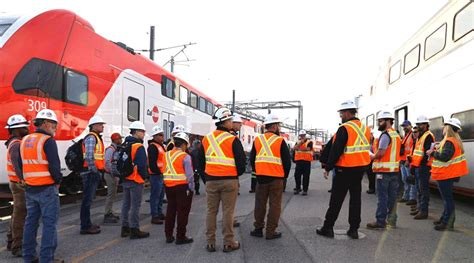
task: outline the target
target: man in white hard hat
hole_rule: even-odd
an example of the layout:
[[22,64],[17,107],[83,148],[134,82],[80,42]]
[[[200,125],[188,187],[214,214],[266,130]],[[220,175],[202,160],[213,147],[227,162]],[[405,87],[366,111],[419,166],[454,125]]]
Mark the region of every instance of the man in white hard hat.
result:
[[118,150],[122,143],[122,136],[118,133],[113,133],[111,136],[111,145],[106,148],[105,153],[105,166],[104,179],[107,185],[107,195],[105,203],[104,223],[118,223],[120,218],[113,211],[113,204],[115,200],[118,186],[119,182],[120,172],[117,170],[116,163],[118,159]]
[[294,171],[295,182],[296,186],[294,190],[294,194],[299,194],[301,191],[301,186],[302,184],[301,177],[303,177],[303,191],[302,195],[306,195],[309,187],[309,181],[311,169],[311,163],[313,159],[313,142],[307,138],[307,134],[305,130],[301,130],[299,133],[299,138],[298,142],[294,145],[294,161],[296,164],[295,173]]
[[338,129],[336,134],[333,138],[333,142],[325,168],[324,177],[327,178],[331,170],[335,169],[335,175],[329,205],[322,228],[316,230],[317,234],[328,237],[333,238],[334,234],[333,228],[338,216],[347,192],[350,192],[349,213],[349,221],[350,227],[346,234],[353,239],[359,239],[358,230],[360,226],[361,216],[361,183],[363,175],[368,169],[370,162],[370,129],[366,126],[356,117],[357,111],[357,107],[353,101],[344,101],[339,108],[339,113],[342,123]]
[[122,226],[121,237],[130,237],[130,239],[135,239],[148,238],[150,234],[147,232],[141,231],[139,225],[139,213],[141,205],[144,185],[145,181],[148,177],[147,162],[147,157],[145,148],[143,144],[146,129],[144,124],[139,121],[135,121],[130,124],[130,135],[126,137],[124,145],[126,154],[131,161],[134,166],[133,172],[130,175],[126,176],[122,184],[124,193],[124,197],[122,205],[122,212],[121,216],[122,220]]
[[[265,119],[264,123],[266,132],[255,139],[250,155],[250,161],[252,169],[255,173],[257,178],[257,182],[255,198],[254,221],[254,229],[250,234],[256,237],[263,237],[263,230],[265,227],[266,237],[267,240],[281,238],[282,233],[277,231],[278,224],[281,212],[281,206],[284,184],[284,179],[287,178],[291,168],[291,157],[286,141],[280,136],[281,120],[275,114],[269,114]],[[265,226],[265,216],[267,212],[267,201],[269,203],[268,218]]]
[[[35,117],[34,124],[37,130],[33,133],[23,137],[20,147],[23,177],[26,187],[26,199],[27,215],[25,223],[23,238],[23,258],[25,262],[53,262],[55,252],[57,245],[57,224],[59,216],[59,209],[60,205],[58,191],[62,178],[60,161],[56,142],[53,138],[57,130],[58,120],[54,111],[47,109],[42,109]],[[38,258],[36,248],[37,240],[37,231],[41,221],[42,223],[42,232],[40,254]]]
[[241,135],[239,134],[243,123],[242,118],[238,115],[234,115],[232,121],[233,123],[231,133],[236,136]]
[[83,197],[81,205],[80,216],[81,223],[80,230],[80,234],[84,235],[89,234],[99,234],[101,231],[99,225],[94,225],[91,220],[90,215],[90,211],[94,195],[96,191],[99,182],[105,169],[105,149],[101,133],[103,133],[105,121],[99,116],[93,116],[89,121],[89,134],[83,139],[83,148],[84,164],[81,173],[83,185]]
[[24,182],[19,178],[22,178],[22,170],[20,164],[20,142],[29,132],[29,123],[20,113],[9,117],[5,128],[8,129],[9,137],[5,144],[7,151],[7,173],[9,180],[9,186],[12,193],[13,201],[13,210],[7,235],[7,239],[8,243],[7,247],[15,257],[22,257],[22,248],[23,230],[26,216],[25,189]]
[[152,217],[151,222],[153,224],[163,224],[163,220],[166,218],[162,211],[162,206],[165,192],[164,187],[163,180],[163,176],[165,161],[165,156],[166,150],[164,144],[164,133],[163,129],[159,126],[155,126],[152,129],[151,137],[152,135],[152,140],[148,141],[148,147],[147,151],[148,155],[148,163],[150,179],[151,188],[150,193],[150,212]]
[[417,118],[416,123],[419,134],[414,149],[411,162],[411,168],[414,169],[414,173],[418,188],[418,194],[417,207],[410,214],[416,216],[413,218],[417,220],[428,219],[428,214],[429,202],[430,198],[429,183],[431,175],[431,165],[434,159],[427,153],[431,148],[435,141],[435,137],[429,129],[429,119],[425,116],[422,115]]
[[221,107],[216,110],[213,116],[216,126],[216,130],[205,136],[202,143],[203,145],[199,158],[199,167],[203,167],[206,175],[207,213],[207,250],[210,252],[216,252],[216,236],[215,234],[217,225],[216,218],[219,208],[220,202],[222,202],[223,211],[222,215],[223,221],[224,252],[230,252],[240,248],[240,243],[236,241],[235,242],[233,228],[235,206],[238,192],[238,176],[242,175],[245,171],[246,159],[242,144],[236,137],[231,134],[233,114],[227,107]]
[[166,150],[169,151],[173,149],[174,147],[174,143],[173,139],[175,135],[179,132],[185,132],[185,130],[184,125],[176,125],[173,129],[171,133],[171,136],[168,142],[167,144],[166,142]]
[[398,195],[399,183],[400,162],[401,158],[400,154],[401,150],[401,139],[398,133],[393,129],[394,117],[390,111],[381,111],[378,116],[378,130],[382,132],[375,147],[375,153],[370,156],[373,161],[372,167],[373,171],[376,175],[377,187],[376,185],[378,203],[377,201],[376,221],[367,224],[367,229],[384,229],[388,226],[392,228],[396,228],[397,216],[397,211],[396,200]]

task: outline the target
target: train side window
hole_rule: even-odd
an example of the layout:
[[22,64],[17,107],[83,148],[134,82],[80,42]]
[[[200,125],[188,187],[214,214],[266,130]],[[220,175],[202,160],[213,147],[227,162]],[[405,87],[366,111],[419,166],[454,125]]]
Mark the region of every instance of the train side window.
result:
[[361,121],[363,125],[367,126],[367,119],[366,118],[362,118]]
[[188,96],[189,98],[188,93],[189,93],[188,89],[182,86],[180,86],[179,96],[180,98],[180,102],[184,104],[188,104]]
[[417,45],[405,55],[404,72],[404,74],[407,74],[419,66],[420,58],[420,44]]
[[425,39],[425,50],[424,57],[425,61],[428,60],[440,52],[445,48],[446,44],[447,24],[445,23],[438,28]]
[[474,109],[473,109],[466,111],[452,114],[452,116],[450,117],[456,118],[460,120],[462,125],[462,130],[460,133],[462,140],[474,140]]
[[127,106],[127,119],[131,122],[140,120],[140,101],[137,99],[132,97],[128,97]]
[[206,101],[203,97],[199,97],[199,110],[205,113],[206,113]]
[[12,24],[0,24],[0,37],[4,36],[3,35],[8,29]]
[[29,62],[25,64],[15,78],[12,85],[15,92],[31,96],[44,97],[49,97],[58,100],[63,100],[63,75],[64,71],[63,67],[53,62],[48,61],[36,58],[32,58]]
[[190,101],[188,102],[190,102],[190,106],[194,108],[198,108],[198,98],[197,94],[196,94],[192,92],[190,92],[190,98],[189,96]]
[[207,113],[212,116],[214,113],[214,107],[215,107],[211,102],[207,101]]
[[394,126],[395,128],[403,138],[404,135],[404,132],[400,125],[404,122],[403,121],[407,120],[408,112],[408,106],[405,106],[405,107],[398,109],[395,112],[395,119]]
[[75,103],[82,105],[87,105],[88,99],[88,81],[87,76],[77,72],[71,70],[67,70],[65,76],[66,74],[66,78],[65,89],[66,95],[65,97],[67,102]]
[[172,99],[176,98],[175,97],[175,93],[174,89],[175,87],[175,83],[171,80],[168,78],[164,76],[162,76],[162,95]]
[[472,1],[470,1],[470,2],[459,11],[458,11],[454,17],[454,21],[453,40],[456,41],[460,39],[471,32],[474,31],[474,5]]
[[371,128],[372,129],[374,129],[375,126],[373,125],[375,125],[374,120],[375,122],[374,114],[370,114],[372,115],[367,116],[367,126]]
[[401,62],[399,59],[395,64],[390,67],[389,78],[389,84],[393,84],[395,82],[399,79],[400,79],[401,71]]
[[433,134],[435,136],[435,140],[437,141],[441,141],[443,139],[443,135],[442,132],[444,124],[444,120],[442,116],[434,118],[433,118],[429,120],[430,130]]

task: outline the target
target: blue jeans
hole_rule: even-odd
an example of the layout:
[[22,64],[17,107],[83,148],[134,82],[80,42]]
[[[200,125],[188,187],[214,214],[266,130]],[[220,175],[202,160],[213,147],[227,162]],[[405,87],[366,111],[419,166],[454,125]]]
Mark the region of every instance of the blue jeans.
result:
[[416,194],[417,188],[413,185],[407,183],[407,179],[410,175],[410,169],[404,165],[401,165],[400,169],[404,186],[404,193],[402,199],[407,200],[416,200]]
[[[122,226],[133,228],[139,228],[139,212],[141,205],[142,200],[143,184],[139,184],[132,181],[126,181],[122,183],[123,189],[123,200],[121,216],[122,220]],[[131,214],[129,219],[129,211]]]
[[82,174],[83,188],[83,197],[81,205],[80,215],[81,225],[81,230],[87,230],[91,228],[92,224],[90,216],[90,212],[92,201],[94,197],[100,177],[101,175],[90,172]]
[[51,262],[54,260],[54,256],[57,245],[57,224],[59,216],[59,209],[60,203],[58,193],[58,189],[54,186],[49,186],[43,190],[36,192],[26,191],[26,199],[27,215],[24,228],[23,241],[23,258],[25,262],[30,262],[37,259],[36,245],[37,247],[37,232],[41,218],[42,228],[42,233],[39,262]]
[[[387,220],[390,224],[395,225],[397,220],[397,213],[396,200],[398,195],[399,183],[398,173],[377,173],[376,188],[378,201],[377,205],[376,216],[377,223],[385,226]],[[382,176],[382,178],[378,177]]]
[[453,196],[453,183],[458,181],[460,179],[458,178],[452,178],[450,179],[437,181],[439,190],[442,198],[443,199],[444,209],[441,217],[441,221],[445,224],[451,225],[454,223],[455,219],[455,206]]
[[420,212],[423,213],[428,213],[428,210],[430,198],[429,183],[431,175],[430,171],[431,167],[424,166],[420,166],[415,169],[415,173],[416,179],[418,183],[418,207]]
[[164,192],[165,194],[164,187],[163,179],[162,175],[151,175],[150,178],[151,187],[150,194],[150,210],[152,217],[156,217],[162,214],[162,205],[164,197]]

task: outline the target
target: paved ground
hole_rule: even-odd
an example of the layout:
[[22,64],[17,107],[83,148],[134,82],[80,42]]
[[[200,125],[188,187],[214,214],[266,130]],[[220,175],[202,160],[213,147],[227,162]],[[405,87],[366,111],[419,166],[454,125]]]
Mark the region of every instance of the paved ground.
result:
[[[279,229],[283,232],[283,238],[269,241],[249,236],[253,222],[254,194],[248,193],[251,177],[247,174],[241,178],[241,194],[238,200],[236,215],[242,226],[236,229],[237,240],[241,241],[242,249],[228,254],[222,253],[222,237],[219,232],[217,253],[208,253],[205,249],[205,231],[206,199],[205,194],[194,198],[188,226],[188,234],[196,240],[193,244],[179,246],[165,243],[164,230],[163,225],[150,225],[149,206],[147,202],[142,205],[142,228],[151,232],[151,238],[140,240],[120,239],[120,225],[102,225],[102,233],[95,236],[79,236],[79,204],[62,206],[59,230],[59,245],[56,256],[70,262],[228,262],[415,262],[474,262],[474,204],[457,202],[456,231],[438,232],[433,230],[432,221],[441,214],[442,205],[439,196],[433,194],[429,220],[415,221],[409,215],[409,209],[404,205],[399,206],[398,229],[383,231],[372,231],[362,227],[359,231],[364,238],[357,240],[348,240],[343,234],[334,239],[329,239],[316,235],[315,228],[321,225],[328,205],[330,181],[322,178],[320,169],[313,168],[310,189],[308,196],[293,195],[289,190],[284,194],[283,211]],[[365,193],[367,185],[364,181],[362,225],[374,220],[376,197]],[[98,196],[92,211],[94,221],[101,224],[104,199]],[[336,230],[346,230],[348,226],[347,219],[347,199],[336,225]],[[0,262],[21,262],[21,259],[15,259],[1,246],[0,251]],[[7,221],[0,224],[0,235],[5,235]],[[287,190],[293,189],[294,181],[291,173]],[[117,211],[120,207],[120,200],[114,205]]]

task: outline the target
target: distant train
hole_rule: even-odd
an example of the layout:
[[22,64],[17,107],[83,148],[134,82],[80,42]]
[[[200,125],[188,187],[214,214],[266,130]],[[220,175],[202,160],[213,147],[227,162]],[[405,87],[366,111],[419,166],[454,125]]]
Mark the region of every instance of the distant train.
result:
[[380,110],[387,109],[394,111],[395,115],[395,126],[403,137],[403,131],[399,125],[408,118],[413,124],[418,115],[424,115],[430,118],[430,128],[438,141],[442,139],[442,129],[444,121],[451,117],[455,117],[461,120],[463,127],[461,134],[465,149],[465,154],[469,164],[470,176],[463,177],[459,183],[455,184],[455,191],[465,195],[474,196],[474,151],[474,101],[472,95],[474,68],[474,2],[470,0],[450,1],[422,27],[401,47],[388,59],[387,63],[377,77],[375,83],[361,98],[359,102],[360,107],[359,114],[363,123],[376,130],[376,119]]

